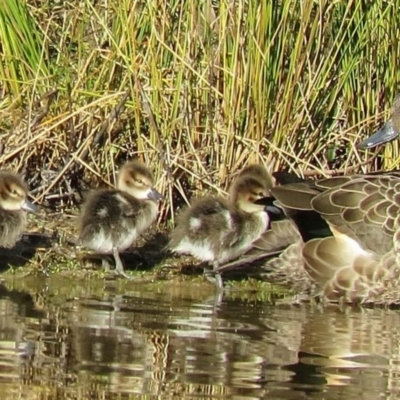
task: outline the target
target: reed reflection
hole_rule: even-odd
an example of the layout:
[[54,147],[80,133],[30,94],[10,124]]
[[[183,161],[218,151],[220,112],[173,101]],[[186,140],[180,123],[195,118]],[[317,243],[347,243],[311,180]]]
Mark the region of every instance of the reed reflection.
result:
[[241,301],[227,298],[218,305],[204,287],[174,287],[164,291],[137,288],[122,294],[112,288],[97,290],[79,288],[63,298],[49,285],[39,296],[34,297],[26,287],[24,291],[0,286],[0,380],[8,390],[0,398],[9,399],[16,393],[39,399],[46,392],[49,400],[74,394],[81,398],[100,398],[101,393],[107,393],[109,399],[122,393],[153,396],[173,395],[188,399],[195,395],[204,398],[260,398],[267,397],[276,399],[307,398],[323,399],[354,398],[354,392],[363,399],[397,395],[399,391],[397,382],[399,359],[398,355],[400,322],[398,310],[374,309],[275,305],[254,300]]

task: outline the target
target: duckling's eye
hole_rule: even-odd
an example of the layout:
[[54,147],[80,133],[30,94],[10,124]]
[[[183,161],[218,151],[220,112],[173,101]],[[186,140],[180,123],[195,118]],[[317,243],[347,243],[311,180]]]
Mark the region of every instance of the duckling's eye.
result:
[[261,191],[254,191],[253,194],[254,197],[257,198],[264,197],[264,193]]
[[14,188],[11,188],[10,190],[10,194],[16,196],[20,195],[19,194],[18,190]]

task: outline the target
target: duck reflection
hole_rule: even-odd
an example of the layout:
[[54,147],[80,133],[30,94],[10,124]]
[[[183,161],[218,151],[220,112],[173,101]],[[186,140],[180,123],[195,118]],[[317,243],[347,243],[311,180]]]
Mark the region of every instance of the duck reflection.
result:
[[[103,373],[114,375],[115,389],[128,386],[135,393],[159,393],[174,387],[173,383],[180,382],[183,390],[187,391],[194,387],[207,387],[210,391],[243,390],[257,396],[271,395],[281,399],[279,386],[283,386],[287,395],[321,394],[327,386],[338,387],[343,394],[349,396],[354,388],[349,382],[366,385],[365,372],[374,376],[376,388],[390,387],[387,375],[393,355],[393,332],[400,323],[396,310],[350,308],[345,310],[335,307],[323,310],[317,307],[305,306],[287,306],[273,307],[263,304],[252,304],[250,309],[233,300],[224,302],[215,307],[212,301],[194,302],[188,299],[125,298],[120,300],[119,312],[114,311],[115,304],[107,310],[102,310],[103,317],[91,306],[81,304],[80,321],[92,321],[91,326],[84,325],[75,328],[76,336],[75,346],[81,367]],[[133,323],[138,329],[130,329]]]
[[83,399],[102,392],[156,396],[165,395],[183,398],[188,396],[292,399],[290,398],[341,399],[354,398],[354,392],[362,399],[379,398],[382,394],[396,396],[398,392],[397,379],[400,317],[397,309],[353,308],[277,305],[253,300],[241,301],[228,296],[217,306],[210,296],[214,289],[208,285],[175,286],[159,291],[155,287],[126,289],[123,295],[113,286],[103,288],[96,292],[66,293],[64,300],[56,296],[49,289],[41,299],[41,307],[32,306],[34,298],[27,291],[5,289],[0,293],[0,378],[14,395],[36,384],[51,391],[57,376],[57,396],[69,397],[71,386],[79,388]]

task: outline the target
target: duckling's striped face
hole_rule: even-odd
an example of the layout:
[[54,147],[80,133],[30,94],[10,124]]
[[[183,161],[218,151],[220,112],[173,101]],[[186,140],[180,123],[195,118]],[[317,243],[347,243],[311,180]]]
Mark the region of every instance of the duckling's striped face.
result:
[[0,176],[0,207],[6,210],[14,211],[24,209],[27,202],[27,189],[23,182],[16,176],[11,174],[3,173]]
[[162,198],[161,194],[153,187],[153,177],[151,173],[144,165],[137,162],[131,162],[124,165],[121,170],[118,178],[118,182],[117,186],[119,190],[123,191],[138,199],[151,199],[158,200]]
[[264,210],[264,205],[254,204],[254,202],[262,198],[270,196],[268,188],[266,184],[260,180],[253,177],[248,176],[238,177],[234,183],[231,189],[231,200],[243,211],[252,213],[253,212],[258,212]]

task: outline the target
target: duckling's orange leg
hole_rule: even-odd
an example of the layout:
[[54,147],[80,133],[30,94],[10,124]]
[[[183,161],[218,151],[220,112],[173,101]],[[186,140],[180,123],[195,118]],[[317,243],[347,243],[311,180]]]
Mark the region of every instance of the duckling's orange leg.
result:
[[116,273],[123,276],[128,279],[132,279],[125,273],[124,268],[122,262],[120,258],[118,249],[115,247],[113,247],[113,255],[116,263],[115,270]]

